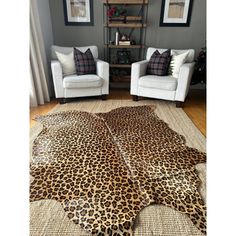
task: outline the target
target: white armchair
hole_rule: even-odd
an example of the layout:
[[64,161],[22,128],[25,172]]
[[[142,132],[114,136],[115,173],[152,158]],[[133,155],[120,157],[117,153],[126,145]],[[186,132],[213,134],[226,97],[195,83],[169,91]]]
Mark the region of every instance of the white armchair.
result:
[[98,51],[97,46],[75,47],[84,53],[89,47],[91,51],[95,60],[96,66],[96,74],[81,75],[79,76],[75,74],[71,75],[63,76],[62,67],[60,63],[57,58],[55,51],[64,54],[68,54],[73,51],[73,47],[62,47],[53,45],[51,48],[51,59],[52,57],[51,66],[52,74],[56,98],[62,98],[63,100],[59,102],[65,102],[66,98],[78,97],[95,96],[101,96],[102,100],[105,100],[107,95],[109,94],[109,65],[108,63],[98,59]]
[[162,53],[168,49],[148,48],[146,56],[146,60],[138,62],[132,64],[131,75],[131,88],[130,92],[133,97],[133,101],[138,101],[138,96],[154,98],[175,101],[177,107],[181,107],[188,93],[192,75],[194,70],[194,49],[182,50],[173,50],[179,54],[189,51],[186,62],[181,66],[178,78],[171,76],[166,76],[146,75],[146,71],[148,63],[153,53],[157,50]]

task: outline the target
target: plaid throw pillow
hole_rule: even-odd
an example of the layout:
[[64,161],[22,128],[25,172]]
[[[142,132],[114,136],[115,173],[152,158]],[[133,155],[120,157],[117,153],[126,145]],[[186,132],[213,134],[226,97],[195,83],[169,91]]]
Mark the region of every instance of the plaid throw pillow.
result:
[[76,70],[77,75],[94,74],[96,74],[96,67],[94,59],[90,49],[87,49],[85,53],[84,53],[79,50],[75,48],[74,49],[74,58]]
[[168,73],[168,69],[171,57],[171,53],[170,49],[160,54],[158,50],[155,51],[152,55],[148,63],[147,70],[147,74],[162,76],[167,75]]

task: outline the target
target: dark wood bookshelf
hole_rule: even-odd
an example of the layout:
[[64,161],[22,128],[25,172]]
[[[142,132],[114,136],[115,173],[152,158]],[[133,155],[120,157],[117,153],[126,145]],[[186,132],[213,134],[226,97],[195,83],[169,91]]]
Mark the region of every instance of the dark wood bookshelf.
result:
[[[105,59],[110,65],[110,84],[119,83],[120,85],[123,81],[125,84],[129,84],[130,80],[131,72],[131,63],[134,61],[139,61],[144,59],[145,48],[146,34],[147,24],[148,6],[149,0],[102,0],[103,4],[104,44],[104,53]],[[119,7],[124,9],[126,15],[119,15],[113,14],[113,16],[108,16],[108,10],[117,5],[123,5]],[[129,41],[126,45],[115,44],[114,37],[116,32],[120,35],[118,41]],[[125,34],[126,39],[123,39]],[[128,63],[130,64],[121,64],[122,63]]]

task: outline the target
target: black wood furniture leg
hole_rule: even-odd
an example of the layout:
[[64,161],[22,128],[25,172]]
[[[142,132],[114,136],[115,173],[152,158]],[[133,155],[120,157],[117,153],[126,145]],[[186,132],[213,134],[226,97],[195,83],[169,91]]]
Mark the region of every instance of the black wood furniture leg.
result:
[[176,107],[178,108],[182,108],[184,103],[185,102],[177,101],[176,102]]
[[67,99],[65,98],[60,98],[59,101],[60,104],[64,104],[67,103]]
[[134,95],[133,96],[133,101],[138,101],[138,96]]
[[107,100],[107,95],[101,95],[101,99],[104,101],[105,100]]

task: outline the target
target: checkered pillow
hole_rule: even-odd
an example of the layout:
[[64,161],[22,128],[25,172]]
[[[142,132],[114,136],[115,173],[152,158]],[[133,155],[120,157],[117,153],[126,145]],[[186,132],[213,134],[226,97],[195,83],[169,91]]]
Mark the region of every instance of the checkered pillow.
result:
[[85,53],[84,53],[79,50],[75,48],[74,49],[74,58],[76,70],[77,75],[94,74],[96,74],[96,67],[95,63],[91,50],[88,48]]
[[170,49],[160,54],[158,50],[155,51],[152,55],[149,61],[147,68],[147,74],[162,76],[167,75],[168,73],[168,69],[171,57],[171,53]]

